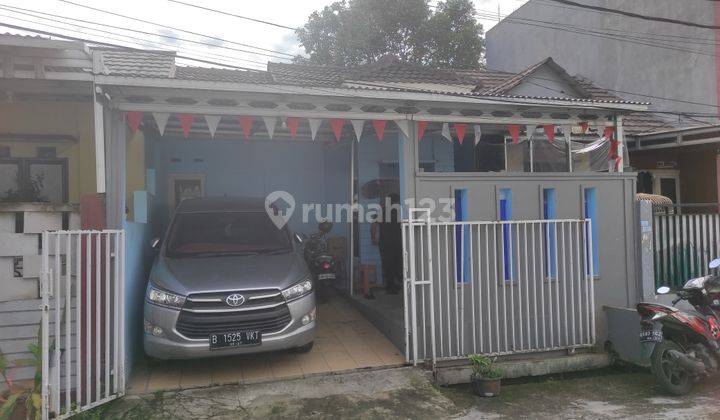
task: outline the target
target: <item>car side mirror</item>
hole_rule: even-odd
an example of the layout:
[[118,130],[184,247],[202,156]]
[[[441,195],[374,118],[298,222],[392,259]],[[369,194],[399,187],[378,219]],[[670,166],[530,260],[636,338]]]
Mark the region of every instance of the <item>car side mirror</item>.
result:
[[670,292],[670,288],[667,286],[662,286],[656,290],[657,294],[662,295],[667,294]]
[[159,249],[161,244],[161,242],[160,238],[153,238],[151,242],[151,247],[154,249]]
[[720,258],[716,258],[709,263],[709,268],[711,269],[715,269],[719,267],[720,267]]

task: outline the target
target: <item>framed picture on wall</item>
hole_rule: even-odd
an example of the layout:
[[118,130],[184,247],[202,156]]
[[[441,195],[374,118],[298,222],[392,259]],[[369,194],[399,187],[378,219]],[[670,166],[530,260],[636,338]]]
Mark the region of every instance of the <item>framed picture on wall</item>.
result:
[[204,197],[205,174],[169,174],[169,206],[171,210],[174,210],[183,200],[191,198]]

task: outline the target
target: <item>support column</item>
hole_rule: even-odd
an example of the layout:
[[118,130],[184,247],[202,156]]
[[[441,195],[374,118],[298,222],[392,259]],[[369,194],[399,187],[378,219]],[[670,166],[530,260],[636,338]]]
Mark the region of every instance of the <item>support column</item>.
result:
[[617,168],[617,172],[624,172],[624,164],[625,166],[624,158],[625,140],[623,124],[623,116],[616,116],[615,121],[616,126],[615,129],[615,134],[617,138],[617,146],[618,160],[615,166]]
[[401,130],[398,130],[398,141],[399,173],[400,197],[402,212],[401,218],[406,220],[409,216],[407,203],[410,198],[409,202],[416,203],[415,179],[415,175],[419,170],[419,154],[417,138],[417,129],[415,121],[410,121],[409,128],[409,136],[407,137],[403,134]]
[[105,173],[107,181],[106,201],[107,225],[110,229],[122,228],[125,219],[126,195],[126,128],[122,113],[118,111],[107,111],[108,139],[107,137],[106,160],[107,164]]
[[94,130],[95,154],[96,180],[96,193],[106,193],[105,152],[105,139],[104,116],[104,105],[99,101],[101,93],[99,89],[93,85],[93,108]]

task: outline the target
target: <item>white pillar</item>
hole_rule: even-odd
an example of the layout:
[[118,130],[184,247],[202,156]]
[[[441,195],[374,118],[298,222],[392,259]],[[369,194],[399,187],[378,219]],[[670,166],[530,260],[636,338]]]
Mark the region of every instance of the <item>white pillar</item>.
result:
[[624,157],[625,139],[623,125],[623,117],[619,115],[620,116],[616,116],[616,133],[618,144],[618,151],[617,151],[619,158],[617,169],[618,172],[624,172]]
[[96,179],[96,187],[97,193],[106,193],[105,163],[105,143],[104,120],[104,108],[102,103],[98,101],[99,89],[93,85],[93,105],[94,131],[95,153]]

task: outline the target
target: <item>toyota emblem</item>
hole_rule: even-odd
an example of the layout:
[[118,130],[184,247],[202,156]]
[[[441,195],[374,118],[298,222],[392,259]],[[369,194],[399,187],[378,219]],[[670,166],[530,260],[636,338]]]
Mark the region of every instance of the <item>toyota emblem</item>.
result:
[[226,297],[225,301],[228,306],[237,307],[243,305],[245,301],[245,297],[240,294],[236,293],[230,295]]

